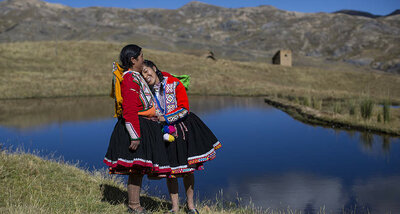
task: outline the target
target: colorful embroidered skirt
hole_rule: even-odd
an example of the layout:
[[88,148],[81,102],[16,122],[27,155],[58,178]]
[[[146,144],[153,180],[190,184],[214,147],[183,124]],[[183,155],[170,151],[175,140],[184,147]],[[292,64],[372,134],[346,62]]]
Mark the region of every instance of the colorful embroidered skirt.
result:
[[160,124],[154,121],[149,120],[139,115],[139,119],[141,130],[141,138],[139,146],[136,150],[129,150],[130,142],[130,137],[125,125],[125,120],[122,118],[118,119],[111,136],[108,149],[103,162],[108,165],[111,174],[129,174],[134,173],[147,174],[170,173],[171,169],[169,165],[168,158],[163,141],[163,139]]
[[172,170],[170,175],[175,176],[184,173],[189,173],[194,171],[203,169],[203,163],[215,158],[216,154],[215,150],[221,147],[221,144],[209,128],[204,124],[202,120],[193,113],[191,111],[186,118],[184,118],[182,122],[175,124],[178,136],[176,138],[174,142],[165,142],[166,148],[168,154],[169,162]]

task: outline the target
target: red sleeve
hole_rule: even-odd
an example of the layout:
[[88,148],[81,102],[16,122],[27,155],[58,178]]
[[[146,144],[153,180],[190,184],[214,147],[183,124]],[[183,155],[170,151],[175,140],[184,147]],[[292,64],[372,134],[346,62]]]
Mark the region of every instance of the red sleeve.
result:
[[186,91],[186,90],[183,84],[178,80],[179,83],[178,84],[175,91],[176,92],[176,96],[178,108],[183,108],[189,111],[189,104],[188,97]]
[[164,115],[165,119],[168,124],[171,124],[176,122],[186,117],[189,112],[189,104],[187,94],[185,88],[181,82],[176,78],[175,78],[178,84],[177,85],[175,89],[175,93],[177,102],[177,108],[169,113]]
[[124,76],[124,79],[121,85],[121,94],[123,98],[122,106],[123,108],[123,117],[125,120],[125,124],[131,138],[131,140],[136,140],[140,139],[140,127],[138,113],[142,106],[139,96],[140,91],[140,87],[138,83],[134,81],[131,75],[128,74]]

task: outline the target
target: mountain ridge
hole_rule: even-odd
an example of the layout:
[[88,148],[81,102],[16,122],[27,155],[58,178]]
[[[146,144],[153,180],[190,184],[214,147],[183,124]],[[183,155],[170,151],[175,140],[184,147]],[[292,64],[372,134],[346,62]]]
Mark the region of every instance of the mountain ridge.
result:
[[187,4],[177,9],[131,9],[98,7],[76,8],[44,2],[40,0],[29,1],[19,0],[5,0],[0,3],[0,42],[59,40],[99,40],[115,42],[134,42],[150,48],[199,54],[207,50],[213,50],[218,57],[240,60],[269,60],[278,49],[291,49],[297,57],[295,64],[306,63],[308,56],[324,60],[342,61],[358,65],[391,72],[400,73],[400,51],[396,47],[400,46],[400,16],[396,15],[385,17],[370,18],[356,15],[349,15],[341,13],[303,13],[280,10],[271,6],[267,6],[236,8],[227,8],[211,5],[196,1]]
[[332,13],[340,13],[355,16],[361,16],[371,18],[387,17],[390,16],[398,15],[400,14],[400,10],[394,10],[393,12],[386,15],[378,15],[363,11],[353,10],[349,10],[343,9],[345,10],[340,10]]

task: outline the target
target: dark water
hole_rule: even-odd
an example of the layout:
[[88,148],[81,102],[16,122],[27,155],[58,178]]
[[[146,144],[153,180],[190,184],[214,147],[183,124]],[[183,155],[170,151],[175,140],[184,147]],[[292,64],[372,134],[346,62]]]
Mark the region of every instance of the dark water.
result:
[[[400,139],[357,132],[343,131],[307,125],[293,119],[285,113],[266,105],[261,98],[203,97],[190,97],[191,110],[197,114],[211,128],[224,146],[217,153],[217,158],[205,165],[206,171],[196,172],[196,189],[200,199],[221,197],[235,202],[239,196],[244,204],[250,200],[256,206],[267,208],[289,208],[313,212],[323,208],[327,211],[339,212],[344,209],[355,209],[362,213],[367,209],[375,213],[400,213]],[[102,162],[111,132],[116,121],[111,117],[113,106],[111,98],[85,98],[42,100],[28,100],[0,101],[0,143],[7,148],[22,148],[29,151],[37,151],[44,156],[51,154],[56,157],[61,156],[66,160],[74,162],[79,161],[80,165],[89,169],[100,169],[106,167]],[[143,183],[151,194],[163,195],[167,193],[164,181],[150,181],[146,179]]]

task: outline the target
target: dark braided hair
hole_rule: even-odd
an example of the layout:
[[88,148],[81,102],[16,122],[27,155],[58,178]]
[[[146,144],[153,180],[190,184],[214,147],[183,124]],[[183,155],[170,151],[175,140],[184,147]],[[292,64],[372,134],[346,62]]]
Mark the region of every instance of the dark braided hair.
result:
[[134,44],[131,44],[127,45],[121,50],[120,55],[120,60],[122,68],[126,71],[130,69],[133,65],[131,60],[132,56],[134,59],[137,59],[141,52],[142,48]]
[[[144,66],[152,68],[152,69],[155,68],[155,72],[161,84],[164,78],[164,77],[162,73],[152,61],[148,60],[144,60],[144,63],[143,61]],[[160,93],[162,93],[164,89],[162,83],[160,86]],[[149,86],[153,94],[155,93],[153,86]]]

